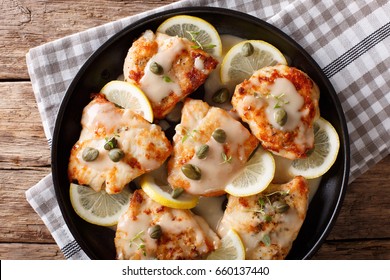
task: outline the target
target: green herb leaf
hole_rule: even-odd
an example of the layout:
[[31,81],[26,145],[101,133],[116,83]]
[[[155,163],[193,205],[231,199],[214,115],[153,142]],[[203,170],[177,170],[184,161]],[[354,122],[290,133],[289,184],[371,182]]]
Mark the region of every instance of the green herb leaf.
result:
[[272,216],[268,215],[266,215],[265,214],[264,219],[266,222],[271,222],[272,220]]
[[221,154],[223,161],[221,164],[228,163],[230,164],[232,161],[232,156],[227,156],[225,152],[222,152]]
[[271,245],[271,240],[269,235],[267,234],[266,233],[263,237],[262,241],[267,247]]
[[165,76],[164,74],[163,78],[164,82],[168,82],[166,83],[172,82],[172,80],[169,76]]

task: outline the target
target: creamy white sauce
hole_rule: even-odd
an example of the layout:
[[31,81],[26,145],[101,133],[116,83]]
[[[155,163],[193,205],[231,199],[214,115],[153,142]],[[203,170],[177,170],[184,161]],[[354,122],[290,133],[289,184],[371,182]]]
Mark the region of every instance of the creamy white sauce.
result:
[[222,205],[226,198],[225,194],[224,196],[210,197],[200,197],[198,204],[192,211],[196,214],[204,218],[211,228],[212,229],[216,232],[217,230],[218,225],[224,213],[222,209]]
[[[246,161],[244,147],[243,145],[250,135],[248,131],[238,122],[223,114],[221,114],[221,118],[219,119],[220,125],[219,127],[225,131],[227,136],[225,144],[218,143],[212,136],[206,144],[209,145],[209,151],[205,159],[200,159],[195,155],[188,163],[196,166],[201,169],[201,180],[190,180],[190,193],[210,193],[224,190],[225,186],[229,183],[242,168]],[[225,163],[222,155],[224,152],[228,158],[231,156],[231,160]],[[200,143],[195,148],[196,151],[201,144]],[[225,152],[225,148],[228,148],[228,153]]]
[[[267,97],[268,105],[266,108],[266,115],[268,120],[274,127],[284,131],[292,131],[298,126],[301,121],[302,114],[300,111],[304,103],[304,99],[297,91],[293,83],[289,80],[285,78],[277,78],[274,82],[270,87],[270,92]],[[280,126],[276,121],[274,115],[278,107],[284,109],[287,113],[287,121],[284,126]]]
[[202,71],[204,70],[204,60],[203,62],[202,58],[198,57],[196,57],[194,62],[194,66],[197,70]]
[[[140,81],[140,86],[141,88],[152,102],[159,103],[173,91],[176,95],[181,95],[181,89],[179,84],[175,81],[171,71],[173,63],[176,58],[182,51],[186,47],[181,38],[173,37],[171,38],[165,38],[162,45],[159,47],[158,51],[148,62],[145,68],[145,72],[143,76]],[[160,75],[154,74],[150,69],[150,65],[155,62],[158,63],[164,69],[164,73]],[[165,78],[169,77],[169,81]]]
[[[274,178],[272,182],[276,184],[283,184],[288,182],[292,180],[294,178],[288,172],[288,170],[292,162],[292,160],[275,155],[273,155],[275,162],[275,173]],[[311,201],[319,187],[321,180],[322,176],[318,178],[312,179],[307,179],[309,186],[309,202]]]
[[218,104],[212,101],[212,97],[216,91],[217,91],[221,88],[226,87],[229,91],[231,97],[236,85],[234,84],[225,85],[221,83],[220,76],[220,69],[223,58],[228,51],[236,44],[245,40],[241,38],[231,35],[224,34],[220,36],[222,44],[223,49],[222,50],[222,57],[215,57],[218,59],[219,63],[216,69],[211,72],[204,85],[205,91],[205,97],[204,99],[208,104],[228,110],[232,109],[232,106],[230,102],[226,102],[222,104]]

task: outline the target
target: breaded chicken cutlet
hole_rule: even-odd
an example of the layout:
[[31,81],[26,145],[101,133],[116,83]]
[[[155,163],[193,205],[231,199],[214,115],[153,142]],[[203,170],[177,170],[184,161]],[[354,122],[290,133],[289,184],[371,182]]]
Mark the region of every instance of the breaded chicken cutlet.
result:
[[259,194],[247,197],[239,197],[229,196],[227,206],[218,228],[218,234],[223,237],[230,228],[234,229],[239,235],[246,249],[246,259],[251,259],[255,260],[264,259],[285,259],[292,246],[293,242],[296,238],[306,216],[308,205],[308,194],[309,192],[307,180],[299,176],[289,182],[281,185],[271,184],[266,190]]
[[81,121],[82,129],[80,137],[71,151],[68,168],[68,176],[70,181],[83,185],[88,185],[96,191],[105,190],[110,194],[119,193],[130,181],[146,172],[154,170],[161,166],[171,153],[172,146],[159,126],[151,124],[142,117],[128,109],[122,109],[110,102],[101,94],[97,94],[91,102],[84,108]]
[[312,79],[305,73],[293,67],[282,65],[277,65],[263,68],[257,71],[247,80],[236,86],[234,94],[232,98],[232,105],[244,122],[248,123],[253,134],[260,140],[263,147],[280,156],[291,159],[302,158],[306,157],[308,152],[314,147],[314,138],[313,123],[319,118],[319,108],[318,104],[319,94],[319,89]]
[[204,101],[187,98],[184,103],[181,122],[176,128],[176,133],[173,138],[174,144],[173,152],[168,164],[168,182],[174,188],[182,187],[189,193],[196,195],[213,196],[224,194],[224,190],[226,186],[242,168],[251,154],[257,146],[259,141],[238,121],[233,118],[229,113],[222,109],[210,106]]
[[151,104],[155,118],[160,119],[164,118],[175,106],[178,102],[196,90],[199,86],[203,84],[210,73],[216,68],[218,61],[207,53],[200,49],[194,48],[194,43],[185,38],[158,33],[154,34],[152,31],[148,30],[138,39],[134,42],[129,50],[124,63],[124,79],[139,86],[144,92],[148,98]]
[[133,195],[127,212],[122,215],[118,222],[115,240],[115,244],[117,255],[117,259],[151,259],[170,260],[193,259],[201,259],[220,246],[220,240],[216,233],[212,231],[203,218],[194,214],[189,210],[177,209],[169,208],[161,205],[150,198],[141,190],[136,190]]

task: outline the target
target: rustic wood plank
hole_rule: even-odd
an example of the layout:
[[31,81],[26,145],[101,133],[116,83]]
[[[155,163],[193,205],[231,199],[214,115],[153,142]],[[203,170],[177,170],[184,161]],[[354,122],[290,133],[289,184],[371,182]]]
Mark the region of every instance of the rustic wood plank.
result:
[[28,170],[0,170],[0,225],[0,243],[20,242],[29,243],[55,243],[50,233],[40,218],[26,200],[25,191],[36,183],[50,172],[50,168],[40,168],[42,169]]
[[328,239],[330,240],[345,239],[390,238],[390,157],[389,155],[370,170],[357,179],[348,187],[344,202],[339,216],[333,229]]
[[118,0],[104,0],[99,1],[89,0],[80,1],[72,0],[57,0],[53,1],[43,0],[39,1],[31,0],[3,0],[0,4],[2,15],[0,18],[0,66],[0,80],[9,79],[28,79],[27,69],[25,63],[25,55],[29,49],[47,42],[112,21],[132,15],[177,1],[178,0],[151,0],[146,2],[141,0],[124,1]]
[[0,168],[9,169],[15,169],[48,166],[50,163],[50,150],[46,140],[37,106],[30,82],[5,82],[0,84],[0,135],[2,135],[0,149]]
[[63,260],[64,256],[56,244],[36,244],[14,243],[4,243],[0,245],[0,259],[3,260]]
[[385,240],[372,240],[333,242],[327,242],[324,244],[313,258],[315,260],[390,260],[390,238]]

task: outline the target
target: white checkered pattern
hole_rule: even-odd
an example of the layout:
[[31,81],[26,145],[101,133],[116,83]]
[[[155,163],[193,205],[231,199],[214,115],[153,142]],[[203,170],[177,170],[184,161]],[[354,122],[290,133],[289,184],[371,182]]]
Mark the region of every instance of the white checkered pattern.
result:
[[[387,0],[359,0],[355,1],[319,0],[282,0],[278,2],[271,0],[254,1],[250,0],[207,1],[203,0],[183,0],[164,7],[110,23],[31,49],[27,56],[28,68],[46,136],[50,145],[57,111],[66,89],[81,66],[98,47],[114,34],[133,22],[147,15],[172,8],[195,6],[212,6],[228,8],[244,12],[261,18],[276,26],[298,42],[317,62],[328,76],[334,87],[342,104],[347,120],[351,144],[351,161],[350,182],[380,160],[389,154],[390,146],[390,5]],[[87,258],[73,238],[65,224],[58,207],[53,188],[51,174],[26,192],[27,200],[43,220],[66,257],[70,259],[83,259]]]

